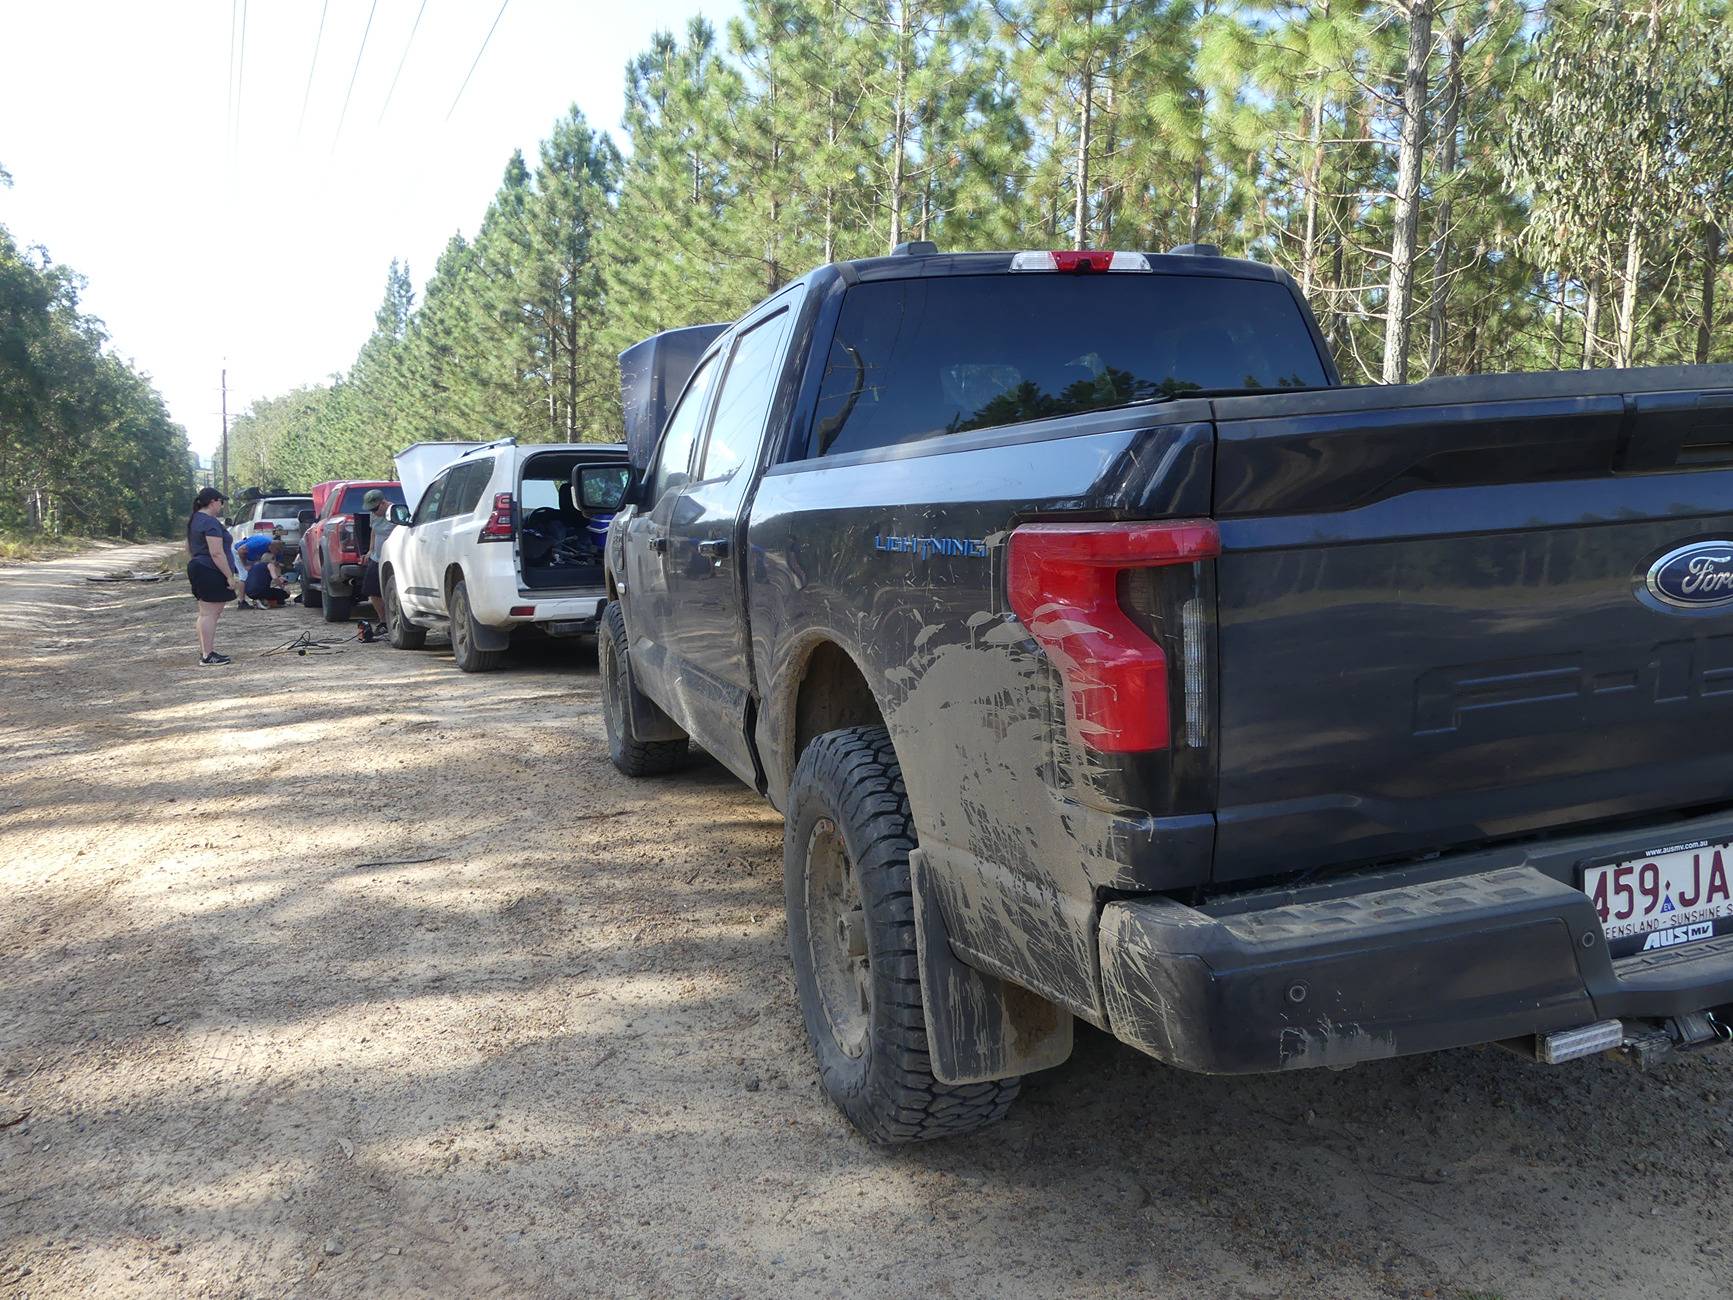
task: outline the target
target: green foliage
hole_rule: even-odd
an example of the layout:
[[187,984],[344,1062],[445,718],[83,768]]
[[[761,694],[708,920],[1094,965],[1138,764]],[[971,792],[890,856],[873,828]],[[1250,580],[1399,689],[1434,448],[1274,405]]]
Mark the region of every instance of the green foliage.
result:
[[161,398],[148,379],[110,351],[101,323],[78,308],[82,279],[38,250],[21,251],[6,228],[0,226],[0,531],[96,534],[135,538],[177,534],[193,493],[193,464],[182,428],[170,420]]
[[[897,240],[932,239],[946,250],[1079,246],[1160,249],[1205,241],[1290,271],[1309,298],[1350,383],[1385,375],[1390,292],[1402,284],[1407,343],[1387,369],[1411,379],[1446,373],[1725,358],[1723,234],[1733,182],[1733,49],[1725,0],[1569,0],[1539,8],[1498,0],[749,0],[724,33],[696,17],[679,33],[659,33],[625,71],[624,160],[573,111],[531,159],[514,155],[474,237],[453,236],[416,304],[406,268],[393,264],[374,334],[343,377],[257,406],[237,424],[235,446],[284,484],[388,470],[390,451],[420,439],[515,435],[524,439],[618,436],[617,352],[660,329],[730,319],[813,265],[886,252]],[[1398,182],[1408,186],[1414,229],[1396,219]]]

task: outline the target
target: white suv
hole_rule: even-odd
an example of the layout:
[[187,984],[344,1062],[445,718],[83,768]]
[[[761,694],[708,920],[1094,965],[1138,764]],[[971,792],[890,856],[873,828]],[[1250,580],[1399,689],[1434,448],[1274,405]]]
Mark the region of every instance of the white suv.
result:
[[552,636],[594,635],[606,600],[603,557],[608,522],[622,500],[628,477],[626,447],[616,444],[548,444],[520,446],[509,440],[465,449],[431,479],[414,507],[410,523],[393,529],[381,547],[380,580],[391,644],[400,649],[420,649],[429,628],[448,628],[456,663],[467,672],[497,668],[514,629],[533,626]]

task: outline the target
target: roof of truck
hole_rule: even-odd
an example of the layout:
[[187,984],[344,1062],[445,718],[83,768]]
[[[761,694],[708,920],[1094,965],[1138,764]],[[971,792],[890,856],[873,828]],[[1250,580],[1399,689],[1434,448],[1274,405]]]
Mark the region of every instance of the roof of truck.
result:
[[[958,275],[1007,274],[1018,251],[992,251],[988,252],[908,252],[831,264],[842,274],[864,281]],[[1285,271],[1261,262],[1204,253],[1182,252],[1159,253],[1142,251],[1153,274],[1209,275],[1277,282],[1287,279]],[[1127,272],[1097,272],[1093,274],[1123,274]]]

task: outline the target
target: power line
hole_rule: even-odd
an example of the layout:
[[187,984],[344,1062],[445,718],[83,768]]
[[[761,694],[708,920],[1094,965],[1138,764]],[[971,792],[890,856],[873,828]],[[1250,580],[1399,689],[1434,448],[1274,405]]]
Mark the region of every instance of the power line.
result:
[[404,66],[428,0],[422,0],[398,64],[390,87],[380,112],[377,124],[382,123]]
[[340,138],[354,86],[364,54],[371,26],[377,7],[378,0],[372,1],[358,52],[332,143],[333,153]]
[[234,148],[234,129],[235,55],[239,8],[239,0],[231,0],[231,34],[226,88],[227,98],[225,117],[225,146],[232,167]]
[[489,29],[474,60],[447,113],[445,121],[449,121],[464,93],[507,7],[509,0],[503,0],[492,26]]
[[238,157],[241,134],[241,126],[244,98],[245,52],[248,5],[247,0],[240,0],[240,29],[239,52],[236,64],[236,83],[234,95],[234,115],[232,127],[234,139],[234,152]]
[[310,96],[328,8],[329,0],[323,0],[321,13],[304,93],[303,103],[297,127],[297,139],[300,138],[310,100]]

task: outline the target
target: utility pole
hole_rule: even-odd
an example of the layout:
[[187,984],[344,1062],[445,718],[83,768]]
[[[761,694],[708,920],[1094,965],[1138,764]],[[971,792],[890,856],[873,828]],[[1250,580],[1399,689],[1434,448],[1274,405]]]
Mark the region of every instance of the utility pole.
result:
[[226,399],[226,367],[221,372],[222,398],[221,487],[220,489],[226,499],[229,493],[228,438]]

